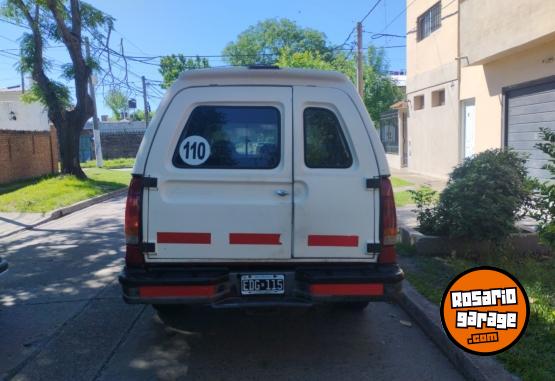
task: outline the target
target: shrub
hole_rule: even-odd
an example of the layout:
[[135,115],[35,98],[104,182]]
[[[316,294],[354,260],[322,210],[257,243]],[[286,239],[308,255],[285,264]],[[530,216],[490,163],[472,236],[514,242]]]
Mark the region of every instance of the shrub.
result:
[[412,199],[416,205],[417,219],[418,225],[421,231],[426,232],[434,231],[437,217],[437,208],[434,207],[437,200],[437,192],[427,186],[423,186],[417,190],[408,190]]
[[529,199],[532,187],[526,173],[525,160],[512,150],[506,150],[495,149],[486,151],[467,159],[453,170],[446,187],[440,195],[438,203],[434,206],[418,208],[418,219],[421,231],[426,234],[445,235],[454,238],[463,238],[480,241],[488,241],[499,242],[515,231],[515,222],[520,216],[519,212],[524,204]]
[[553,249],[555,249],[555,222],[554,218],[555,210],[555,178],[555,133],[548,129],[541,129],[541,135],[543,142],[535,146],[549,156],[549,163],[542,167],[550,172],[552,181],[541,183],[537,182],[537,192],[533,200],[532,206],[530,209],[530,215],[539,222],[538,226],[539,236],[542,241]]

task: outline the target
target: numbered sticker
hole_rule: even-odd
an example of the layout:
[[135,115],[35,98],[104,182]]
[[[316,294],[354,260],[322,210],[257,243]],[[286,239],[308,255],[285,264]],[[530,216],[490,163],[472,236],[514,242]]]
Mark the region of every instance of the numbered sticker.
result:
[[183,140],[180,146],[179,152],[180,156],[184,163],[193,166],[197,166],[203,164],[209,157],[211,152],[209,143],[206,139],[200,136],[194,135],[195,136],[190,136]]

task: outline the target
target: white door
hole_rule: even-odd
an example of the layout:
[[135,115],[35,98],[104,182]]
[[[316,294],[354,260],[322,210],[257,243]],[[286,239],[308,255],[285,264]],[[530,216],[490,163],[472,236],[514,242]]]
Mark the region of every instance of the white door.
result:
[[157,178],[157,187],[149,189],[144,201],[148,210],[146,242],[155,243],[155,252],[148,255],[147,261],[173,262],[183,260],[213,261],[252,259],[282,259],[291,257],[292,213],[292,106],[292,89],[288,87],[208,87],[187,89],[177,94],[166,111],[155,136],[147,161],[145,176]]
[[378,168],[368,134],[358,110],[351,99],[343,92],[336,89],[294,86],[294,117],[294,236],[293,257],[298,258],[321,258],[364,259],[377,260],[373,252],[379,240],[379,195],[376,189],[368,188],[366,180],[378,177]]
[[463,101],[464,131],[464,157],[466,158],[474,155],[475,151],[475,104],[474,100]]

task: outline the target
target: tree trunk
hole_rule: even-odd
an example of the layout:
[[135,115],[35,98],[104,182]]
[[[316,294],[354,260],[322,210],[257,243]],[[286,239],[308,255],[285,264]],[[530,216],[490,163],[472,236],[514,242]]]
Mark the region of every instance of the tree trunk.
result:
[[73,175],[81,179],[85,179],[87,178],[80,165],[79,156],[80,133],[83,128],[77,128],[71,121],[63,120],[53,124],[56,126],[59,143],[60,151],[61,173]]

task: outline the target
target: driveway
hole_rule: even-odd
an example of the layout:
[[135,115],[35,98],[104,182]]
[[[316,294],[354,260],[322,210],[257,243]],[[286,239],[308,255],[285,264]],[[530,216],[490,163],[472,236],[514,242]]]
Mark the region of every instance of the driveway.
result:
[[165,317],[165,325],[149,306],[128,306],[121,300],[117,277],[123,263],[123,197],[105,202],[0,241],[0,255],[8,259],[11,269],[0,278],[0,378],[19,380],[230,380],[282,379],[289,380],[387,379],[456,380],[462,378],[453,366],[425,335],[398,306],[386,303],[374,303],[362,313],[322,307],[305,310],[257,311],[195,309]]

